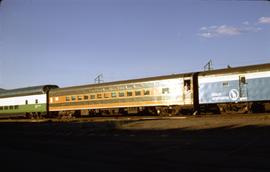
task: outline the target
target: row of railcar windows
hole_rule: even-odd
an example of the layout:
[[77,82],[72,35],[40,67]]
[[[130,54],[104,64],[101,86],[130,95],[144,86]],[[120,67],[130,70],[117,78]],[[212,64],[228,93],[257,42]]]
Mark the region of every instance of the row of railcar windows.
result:
[[15,110],[19,109],[19,106],[17,105],[13,106],[0,106],[0,110]]
[[[13,105],[15,106],[0,106],[0,110],[15,110],[19,109],[19,106],[17,105]],[[28,100],[25,100],[25,104],[28,105],[29,101],[28,103]],[[35,99],[35,103],[38,104],[38,99]]]
[[77,96],[66,96],[66,101],[72,101],[79,100],[77,101],[85,100],[94,99],[111,98],[109,97],[114,98],[116,98],[117,96],[118,95],[118,97],[126,97],[124,96],[129,97],[130,97],[134,95],[136,96],[140,96],[142,95],[146,96],[150,95],[150,90],[145,90],[141,91],[134,91],[136,92],[130,91],[126,91],[128,92],[121,91],[117,93],[118,92],[107,93],[103,93],[103,94],[101,93],[95,94],[88,96],[89,95]]

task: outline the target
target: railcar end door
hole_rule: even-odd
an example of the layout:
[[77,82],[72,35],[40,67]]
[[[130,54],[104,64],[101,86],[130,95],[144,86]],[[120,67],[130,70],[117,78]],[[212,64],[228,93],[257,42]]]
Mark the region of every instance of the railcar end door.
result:
[[239,93],[240,101],[246,101],[248,96],[247,84],[246,77],[242,75],[240,75],[239,78]]
[[189,78],[185,79],[184,78],[184,82],[183,87],[184,85],[183,91],[184,89],[183,94],[183,100],[184,104],[191,104],[192,98],[192,94],[191,79]]

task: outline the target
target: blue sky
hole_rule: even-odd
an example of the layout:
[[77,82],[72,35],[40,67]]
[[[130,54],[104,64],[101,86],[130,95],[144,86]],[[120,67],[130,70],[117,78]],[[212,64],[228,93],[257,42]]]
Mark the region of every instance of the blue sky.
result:
[[0,88],[7,89],[44,84],[56,84],[62,87],[93,83],[95,77],[102,72],[106,82],[112,81],[196,71],[203,70],[203,66],[212,58],[214,69],[225,68],[228,64],[233,67],[237,66],[264,63],[270,63],[270,2],[264,1],[192,1],[160,0],[3,0],[0,9]]

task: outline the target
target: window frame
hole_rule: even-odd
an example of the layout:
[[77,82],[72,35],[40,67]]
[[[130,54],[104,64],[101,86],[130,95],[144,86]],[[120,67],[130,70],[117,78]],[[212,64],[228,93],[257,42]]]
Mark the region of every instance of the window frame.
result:
[[143,90],[143,95],[145,96],[149,96],[150,94],[150,90],[146,89],[148,90]]
[[96,99],[102,99],[102,94],[100,93],[98,93],[96,97],[98,98]]
[[70,102],[71,101],[71,97],[70,96],[66,96],[66,102]]
[[125,97],[125,92],[123,91],[119,92],[118,93],[118,97]]
[[82,101],[83,100],[83,96],[79,95],[78,94],[77,99],[78,101]]
[[132,97],[133,95],[133,91],[127,91],[126,93],[127,97]]
[[92,94],[90,96],[91,101],[92,100],[96,99],[96,95]]
[[166,88],[162,88],[162,94],[169,94],[170,92],[170,91],[169,87],[164,87]]
[[89,96],[88,95],[84,95],[83,98],[85,100],[89,100]]
[[76,101],[76,96],[72,95],[74,96],[71,96],[71,101]]
[[136,92],[135,90],[135,96],[141,96],[142,94],[141,90],[137,90]]

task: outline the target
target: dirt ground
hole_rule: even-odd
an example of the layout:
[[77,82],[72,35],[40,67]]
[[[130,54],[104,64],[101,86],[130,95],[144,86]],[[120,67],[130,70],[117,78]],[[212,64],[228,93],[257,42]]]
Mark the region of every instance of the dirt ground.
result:
[[90,120],[75,120],[67,122],[46,120],[41,122],[24,122],[0,121],[0,160],[2,171],[85,171],[168,171],[234,171],[236,172],[241,171],[245,172],[256,171],[270,171],[270,114],[248,114],[244,115],[223,115],[201,116],[189,116],[170,119],[166,118],[162,119],[153,119],[149,118],[133,120]]

